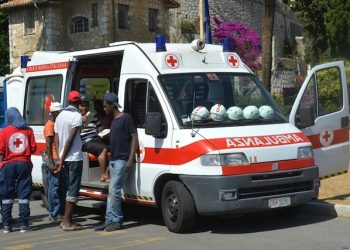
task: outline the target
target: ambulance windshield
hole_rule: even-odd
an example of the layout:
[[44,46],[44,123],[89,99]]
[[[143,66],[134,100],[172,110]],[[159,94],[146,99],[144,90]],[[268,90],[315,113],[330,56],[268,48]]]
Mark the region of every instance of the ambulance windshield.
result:
[[173,109],[180,126],[184,128],[199,127],[208,127],[262,124],[284,123],[287,122],[271,97],[254,74],[221,73],[190,73],[188,74],[175,74],[161,75],[159,79]]

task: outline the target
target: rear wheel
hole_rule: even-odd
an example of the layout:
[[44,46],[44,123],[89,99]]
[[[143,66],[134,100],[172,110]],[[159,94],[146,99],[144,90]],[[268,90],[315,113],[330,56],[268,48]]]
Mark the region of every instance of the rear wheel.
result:
[[161,206],[162,210],[163,219],[169,231],[177,233],[182,233],[191,231],[194,227],[196,221],[197,213],[193,197],[186,187],[181,182],[175,181],[169,181],[164,187],[162,194]]

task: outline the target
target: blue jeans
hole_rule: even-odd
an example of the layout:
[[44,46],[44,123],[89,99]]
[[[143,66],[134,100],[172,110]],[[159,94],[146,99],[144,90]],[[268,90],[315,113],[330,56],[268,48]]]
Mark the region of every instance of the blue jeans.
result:
[[[67,176],[65,176],[66,172],[64,170],[60,173],[55,174],[49,169],[48,180],[48,208],[49,216],[55,217],[59,216],[57,215],[63,216],[64,213],[65,201],[67,190],[67,184],[63,181],[67,180]],[[45,162],[45,163],[48,168],[51,165],[46,157]],[[57,161],[58,160],[54,160],[55,165]]]
[[65,160],[64,165],[62,172],[65,178],[64,182],[63,182],[67,191],[66,201],[73,203],[77,203],[80,189],[81,179],[82,175],[83,161],[66,161]]
[[121,204],[121,191],[123,187],[127,174],[125,171],[125,165],[127,161],[123,160],[117,160],[115,161],[110,161],[109,165],[110,173],[110,179],[106,210],[105,221],[106,225],[113,223],[119,223],[121,226],[123,222],[123,216]]
[[3,226],[7,226],[11,225],[12,215],[12,210],[13,204],[15,197],[16,191],[19,205],[19,216],[20,224],[26,226],[28,225],[30,214],[30,208],[29,203],[32,190],[32,186],[31,167],[25,162],[19,162],[11,162],[4,165],[0,172],[0,196],[2,199],[2,208],[1,210]]

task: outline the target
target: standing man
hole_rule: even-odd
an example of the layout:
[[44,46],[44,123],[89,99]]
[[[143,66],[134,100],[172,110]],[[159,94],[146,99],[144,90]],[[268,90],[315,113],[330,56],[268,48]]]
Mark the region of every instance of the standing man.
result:
[[97,232],[103,230],[108,231],[113,231],[122,229],[123,219],[123,215],[121,205],[121,190],[123,187],[127,175],[135,163],[135,154],[137,147],[137,132],[131,115],[119,111],[120,106],[118,102],[118,96],[112,92],[105,95],[103,104],[105,112],[108,114],[112,113],[114,118],[111,125],[110,134],[110,143],[111,159],[109,164],[110,174],[110,180],[105,219],[105,223],[94,228]]
[[82,150],[82,144],[80,136],[80,129],[82,125],[82,117],[78,109],[79,104],[81,101],[81,97],[78,91],[71,91],[67,97],[69,104],[69,106],[60,112],[56,119],[54,127],[55,133],[55,143],[59,151],[59,159],[57,163],[57,168],[55,173],[63,172],[64,176],[68,176],[64,183],[67,187],[67,192],[64,217],[60,225],[61,228],[65,231],[72,231],[82,229],[81,225],[72,222],[73,211],[78,200],[83,165]]
[[66,191],[63,184],[64,177],[62,173],[54,173],[58,159],[58,154],[54,142],[55,135],[54,128],[55,120],[59,113],[62,109],[62,105],[57,102],[52,102],[49,108],[50,112],[49,118],[44,127],[44,135],[46,143],[46,156],[48,156],[44,158],[45,165],[49,168],[48,173],[48,204],[49,220],[52,221],[60,220],[63,216],[65,203]]
[[3,232],[8,233],[12,231],[12,227],[11,223],[12,219],[12,208],[16,192],[19,204],[20,230],[23,233],[30,230],[29,226],[30,208],[29,203],[32,190],[32,179],[31,174],[32,168],[31,155],[36,151],[36,145],[34,135],[32,130],[27,124],[16,107],[10,107],[5,114],[6,121],[8,126],[0,130],[0,197],[2,197],[2,210],[1,210],[3,226]]

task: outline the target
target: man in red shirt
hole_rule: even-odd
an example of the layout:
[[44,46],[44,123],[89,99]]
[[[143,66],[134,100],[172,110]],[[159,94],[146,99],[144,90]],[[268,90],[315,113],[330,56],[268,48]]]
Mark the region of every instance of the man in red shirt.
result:
[[20,231],[23,232],[30,230],[29,225],[30,208],[29,205],[30,197],[32,190],[32,179],[31,174],[32,168],[31,155],[36,151],[36,145],[34,135],[32,129],[28,127],[27,123],[21,115],[17,108],[11,107],[6,111],[5,116],[8,126],[0,131],[0,188],[0,197],[2,197],[2,210],[1,210],[4,233],[9,233],[12,229],[11,220],[12,222],[12,217],[11,213],[16,191],[19,205],[20,227]]

